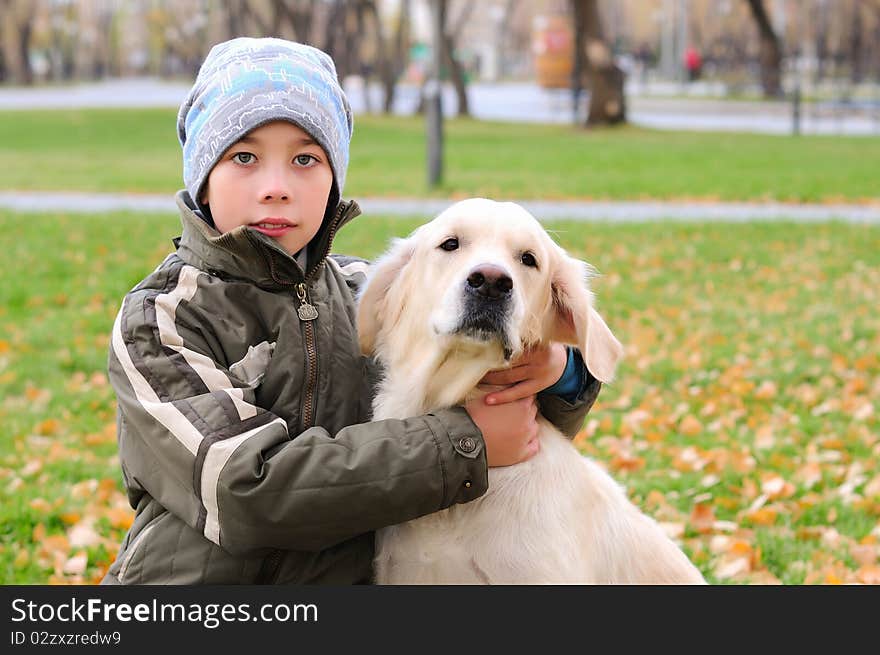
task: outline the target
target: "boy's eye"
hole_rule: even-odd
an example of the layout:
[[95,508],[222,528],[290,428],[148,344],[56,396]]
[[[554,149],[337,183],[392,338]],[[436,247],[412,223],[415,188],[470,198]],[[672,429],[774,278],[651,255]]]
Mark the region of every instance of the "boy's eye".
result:
[[232,159],[238,163],[246,165],[250,164],[254,161],[255,157],[252,153],[244,152],[240,152],[233,155]]
[[307,154],[302,154],[297,156],[296,156],[294,160],[297,165],[305,167],[311,166],[315,163],[317,163],[317,159],[313,155]]

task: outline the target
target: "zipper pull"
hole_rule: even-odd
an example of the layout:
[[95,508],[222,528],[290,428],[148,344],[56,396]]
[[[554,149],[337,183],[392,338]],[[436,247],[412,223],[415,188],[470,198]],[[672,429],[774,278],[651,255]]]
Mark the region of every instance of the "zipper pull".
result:
[[301,283],[296,286],[296,291],[300,304],[297,310],[300,321],[310,321],[315,319],[319,316],[316,309],[308,300],[306,284]]

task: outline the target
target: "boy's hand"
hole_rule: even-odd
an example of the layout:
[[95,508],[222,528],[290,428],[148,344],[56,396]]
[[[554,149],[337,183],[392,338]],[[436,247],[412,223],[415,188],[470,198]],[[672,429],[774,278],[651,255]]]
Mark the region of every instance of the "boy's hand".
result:
[[513,362],[510,368],[491,371],[481,380],[481,384],[511,385],[506,389],[488,394],[485,398],[486,404],[497,405],[529,397],[555,384],[563,374],[567,361],[567,351],[563,344],[553,342],[548,345],[527,350]]
[[483,397],[473,400],[464,405],[466,410],[483,435],[486,448],[487,462],[489,467],[507,466],[525,461],[535,455],[539,449],[537,414],[538,410],[535,396],[531,395],[515,401],[493,406],[485,404]]

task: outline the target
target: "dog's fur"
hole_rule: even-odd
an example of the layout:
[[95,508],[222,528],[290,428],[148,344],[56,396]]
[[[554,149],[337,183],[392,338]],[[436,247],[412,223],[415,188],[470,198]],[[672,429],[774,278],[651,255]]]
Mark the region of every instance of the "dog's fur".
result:
[[[359,302],[358,327],[362,352],[375,355],[385,370],[373,407],[375,420],[415,416],[461,403],[487,391],[476,386],[490,369],[502,368],[528,345],[558,341],[579,347],[592,374],[602,382],[610,382],[623,348],[596,311],[587,284],[589,266],[568,256],[527,211],[518,205],[477,198],[458,202],[404,240],[398,240],[372,268]],[[383,584],[704,583],[703,577],[660,527],[628,500],[622,488],[595,463],[584,457],[554,426],[540,416],[540,450],[532,459],[516,465],[489,469],[489,490],[477,500],[382,530],[377,534],[376,581]],[[512,287],[503,299],[478,298],[467,276],[486,267],[508,274]]]

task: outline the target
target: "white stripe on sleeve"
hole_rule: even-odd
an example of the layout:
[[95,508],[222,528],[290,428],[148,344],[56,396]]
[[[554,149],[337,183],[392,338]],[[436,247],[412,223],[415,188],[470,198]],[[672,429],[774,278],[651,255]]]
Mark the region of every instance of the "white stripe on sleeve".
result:
[[112,335],[112,345],[114,353],[121,364],[138,400],[145,410],[169,431],[189,452],[195,456],[202,438],[201,434],[173,404],[161,401],[149,383],[141,374],[132,361],[122,337],[121,322],[123,306],[115,319]]
[[182,268],[177,286],[168,293],[158,295],[155,302],[156,316],[161,343],[181,354],[192,369],[201,379],[209,391],[224,391],[231,399],[238,412],[240,420],[244,420],[257,414],[257,408],[244,401],[241,389],[237,389],[223,371],[219,369],[211,358],[185,347],[183,340],[176,327],[176,310],[181,301],[190,301],[196,293],[198,276],[203,273],[194,267],[186,265]]
[[279,418],[265,425],[251,430],[235,437],[217,441],[210,446],[206,454],[202,470],[201,481],[202,500],[207,512],[204,532],[205,536],[213,542],[222,545],[220,540],[219,510],[217,489],[221,471],[237,448],[250,437],[274,424],[280,424],[285,431],[287,430],[286,423]]

